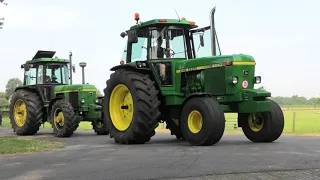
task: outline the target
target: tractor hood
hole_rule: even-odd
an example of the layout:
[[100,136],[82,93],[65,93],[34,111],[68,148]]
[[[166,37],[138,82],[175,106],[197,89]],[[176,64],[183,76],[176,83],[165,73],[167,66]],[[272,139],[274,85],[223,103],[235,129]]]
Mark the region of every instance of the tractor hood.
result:
[[91,91],[96,92],[97,90],[95,86],[94,85],[86,84],[75,84],[71,85],[64,85],[56,86],[55,89],[55,93],[59,93],[72,92],[76,92]]
[[191,71],[195,71],[199,70],[212,68],[226,66],[226,62],[230,62],[234,64],[255,64],[255,61],[253,57],[249,55],[241,54],[235,54],[235,55],[215,56],[204,57],[193,59],[178,62],[176,67],[177,67],[176,73],[177,72],[178,73]]

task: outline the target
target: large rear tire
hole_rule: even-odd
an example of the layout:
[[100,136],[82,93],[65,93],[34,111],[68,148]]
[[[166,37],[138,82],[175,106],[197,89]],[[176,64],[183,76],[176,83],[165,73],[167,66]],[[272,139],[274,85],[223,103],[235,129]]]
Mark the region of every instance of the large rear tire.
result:
[[22,90],[17,90],[13,95],[10,102],[10,122],[14,131],[18,135],[33,135],[37,133],[42,123],[43,114],[41,101],[39,97],[36,93],[31,92],[27,90],[21,89]]
[[76,115],[72,106],[66,99],[60,99],[55,102],[52,107],[51,114],[51,123],[53,126],[53,131],[57,137],[69,137],[73,134],[76,129],[78,125],[78,122],[76,118]]
[[150,141],[151,137],[155,135],[155,128],[159,126],[158,120],[161,114],[159,110],[160,102],[158,98],[158,91],[155,87],[154,82],[150,79],[149,75],[142,74],[126,70],[116,70],[115,73],[111,74],[110,78],[107,82],[107,86],[105,90],[105,94],[103,106],[103,113],[106,117],[104,119],[110,133],[110,137],[114,139],[116,143],[127,144],[141,144]]
[[220,141],[223,135],[225,127],[225,120],[224,113],[219,103],[213,99],[209,97],[195,97],[188,100],[184,106],[182,110],[181,123],[183,135],[188,142],[192,145],[199,146],[207,146],[215,144]]
[[253,142],[272,142],[278,139],[281,135],[283,131],[284,127],[284,116],[282,111],[279,105],[275,102],[269,99],[270,103],[270,112],[256,113],[247,113],[239,114],[238,116],[239,122],[246,137]]

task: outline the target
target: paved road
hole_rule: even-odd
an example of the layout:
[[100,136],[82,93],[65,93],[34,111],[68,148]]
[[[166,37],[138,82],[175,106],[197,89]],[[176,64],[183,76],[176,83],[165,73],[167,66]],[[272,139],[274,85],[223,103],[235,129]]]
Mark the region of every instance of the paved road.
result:
[[[283,136],[276,142],[268,144],[255,144],[250,142],[243,135],[225,135],[219,143],[213,146],[207,147],[191,147],[184,141],[175,140],[175,138],[166,133],[158,133],[148,144],[140,145],[118,145],[108,136],[98,136],[91,132],[81,132],[77,131],[72,138],[58,139],[68,144],[67,148],[56,151],[36,154],[0,157],[0,179],[13,180],[19,180],[28,179],[36,180],[40,179],[79,180],[91,179],[118,180],[133,179],[131,180],[148,179],[183,179],[180,177],[187,177],[184,179],[248,179],[248,177],[256,177],[262,179],[282,179],[280,177],[291,179],[302,179],[307,178],[316,179],[320,179],[320,137],[299,137]],[[55,139],[51,133],[41,129],[37,138],[46,138]],[[0,136],[4,134],[12,135],[11,131],[0,129]]]

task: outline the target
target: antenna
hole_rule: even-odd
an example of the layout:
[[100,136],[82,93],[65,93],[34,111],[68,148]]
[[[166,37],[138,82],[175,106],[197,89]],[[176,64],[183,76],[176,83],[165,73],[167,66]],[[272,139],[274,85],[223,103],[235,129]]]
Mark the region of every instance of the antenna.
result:
[[180,18],[178,14],[178,13],[175,8],[174,8],[177,16],[179,20],[180,23]]

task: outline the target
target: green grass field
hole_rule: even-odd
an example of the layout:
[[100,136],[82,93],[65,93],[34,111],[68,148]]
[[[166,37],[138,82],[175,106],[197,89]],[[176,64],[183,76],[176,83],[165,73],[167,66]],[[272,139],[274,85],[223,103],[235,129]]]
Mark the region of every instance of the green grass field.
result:
[[[320,107],[319,109],[315,109],[311,107],[290,107],[288,111],[286,108],[283,110],[285,118],[285,124],[284,133],[287,134],[320,134]],[[228,113],[224,116],[226,116],[226,133],[242,133],[241,129],[234,129],[235,124],[237,127],[237,114],[234,114]],[[90,122],[81,122],[79,128],[77,129],[81,130],[85,130],[92,131],[92,127]],[[0,128],[11,128],[8,117],[4,117],[3,121],[3,125]],[[41,128],[51,129],[51,125],[49,123],[45,123]],[[296,116],[295,123],[295,131],[293,131],[293,115],[295,111]],[[163,124],[160,124],[157,130],[162,130],[163,128]]]
[[61,142],[56,142],[43,140],[31,139],[22,138],[14,137],[16,138],[11,138],[5,137],[7,138],[0,138],[0,155],[9,154],[25,153],[40,152],[53,150],[58,149],[65,147],[65,144]]

